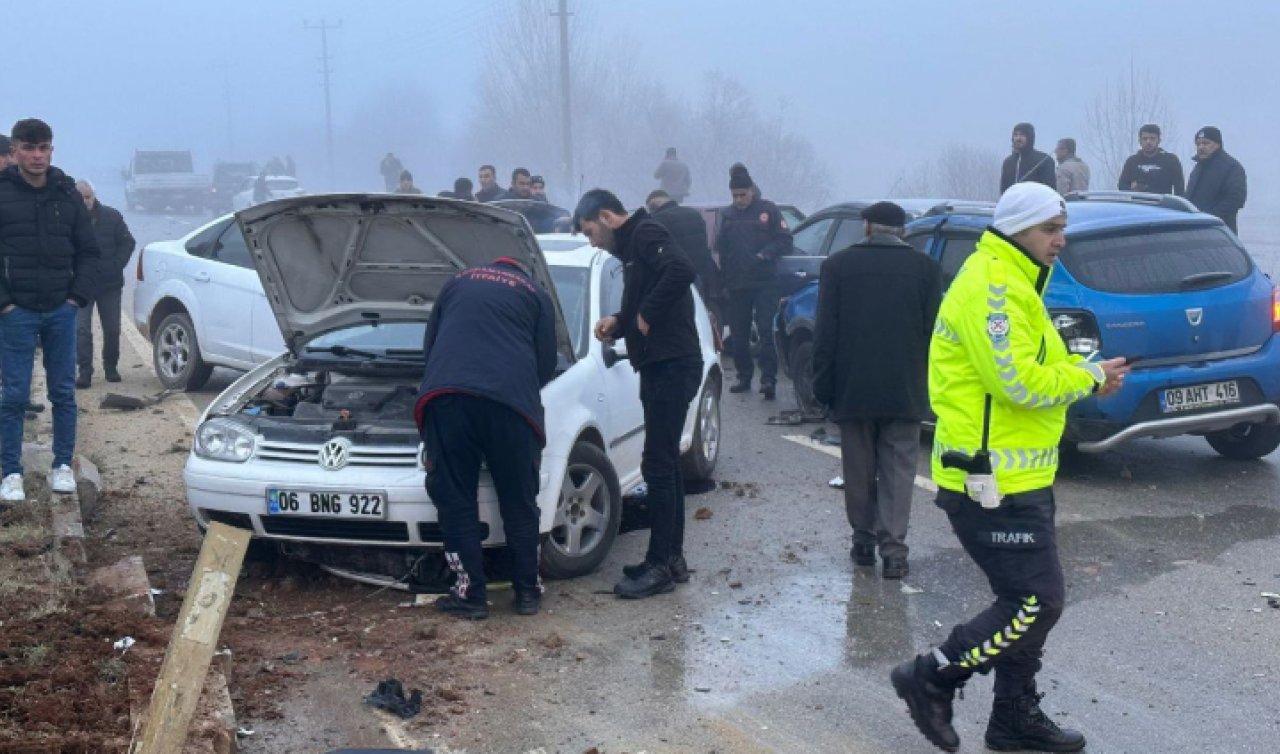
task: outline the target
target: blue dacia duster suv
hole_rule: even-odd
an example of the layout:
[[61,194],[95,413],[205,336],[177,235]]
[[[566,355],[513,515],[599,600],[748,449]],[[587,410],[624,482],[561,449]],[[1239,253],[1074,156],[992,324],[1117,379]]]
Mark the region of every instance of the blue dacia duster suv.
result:
[[[1093,192],[1069,195],[1067,242],[1045,293],[1045,306],[1070,352],[1102,358],[1125,356],[1134,365],[1123,389],[1110,397],[1084,399],[1071,408],[1064,440],[1087,452],[1102,452],[1128,440],[1191,434],[1204,436],[1217,453],[1237,459],[1260,459],[1280,446],[1280,298],[1269,277],[1261,271],[1235,235],[1218,218],[1199,212],[1182,198],[1122,192]],[[907,226],[906,241],[939,261],[949,284],[991,221],[991,205],[942,205]],[[818,283],[811,283],[781,302],[774,327],[778,353],[803,408],[812,408],[811,375],[812,337]]]

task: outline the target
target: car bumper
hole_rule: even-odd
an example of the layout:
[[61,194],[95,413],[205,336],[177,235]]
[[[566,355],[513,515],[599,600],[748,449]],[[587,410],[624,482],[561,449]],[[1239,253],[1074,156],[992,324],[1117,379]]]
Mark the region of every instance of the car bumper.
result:
[[1227,429],[1238,424],[1247,423],[1280,424],[1280,406],[1272,404],[1253,405],[1188,416],[1180,416],[1142,422],[1128,426],[1103,440],[1078,443],[1079,451],[1090,453],[1100,453],[1110,450],[1127,441],[1142,438],[1161,438],[1189,434],[1198,434]]
[[[255,536],[274,540],[349,545],[372,545],[440,549],[443,545],[436,508],[424,488],[424,472],[415,468],[347,468],[337,473],[296,463],[253,460],[242,464],[208,460],[191,455],[183,472],[187,502],[201,527],[215,520],[252,530]],[[269,488],[311,489],[338,492],[380,491],[386,494],[386,511],[383,519],[356,519],[268,514],[267,497]],[[504,545],[499,507],[494,487],[484,476],[478,491],[479,511],[484,547]]]

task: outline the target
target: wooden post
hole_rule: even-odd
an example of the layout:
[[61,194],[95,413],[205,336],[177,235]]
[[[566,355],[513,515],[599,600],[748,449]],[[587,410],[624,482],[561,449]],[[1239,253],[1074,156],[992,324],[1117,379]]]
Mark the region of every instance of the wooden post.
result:
[[182,750],[200,695],[251,536],[251,532],[215,522],[210,524],[197,560],[182,608],[153,691],[142,735],[132,752],[136,754],[171,754]]

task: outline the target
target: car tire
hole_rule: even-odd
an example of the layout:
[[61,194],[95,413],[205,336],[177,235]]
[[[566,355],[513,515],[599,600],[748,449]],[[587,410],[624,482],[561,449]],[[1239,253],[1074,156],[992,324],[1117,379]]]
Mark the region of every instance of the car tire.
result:
[[811,340],[806,340],[796,344],[791,350],[789,358],[789,369],[793,387],[794,396],[798,407],[804,416],[821,416],[823,410],[814,396],[813,389],[813,344]]
[[721,398],[721,385],[718,376],[713,376],[707,382],[698,398],[698,409],[696,413],[691,446],[681,457],[682,475],[686,481],[701,481],[711,479],[717,463],[720,449],[721,427],[720,402]]
[[594,571],[606,558],[617,535],[621,521],[622,497],[619,482],[608,456],[598,446],[585,442],[578,442],[572,448],[563,480],[551,531],[544,535],[541,551],[541,573],[549,579],[565,579],[578,577]]
[[1228,429],[1210,433],[1205,436],[1208,443],[1216,452],[1225,457],[1238,460],[1256,460],[1268,455],[1280,446],[1280,425],[1245,423],[1234,426]]
[[185,312],[176,312],[166,316],[159,324],[152,339],[153,349],[153,365],[155,373],[165,388],[190,391],[201,389],[210,377],[214,368],[202,359],[197,333],[190,318]]

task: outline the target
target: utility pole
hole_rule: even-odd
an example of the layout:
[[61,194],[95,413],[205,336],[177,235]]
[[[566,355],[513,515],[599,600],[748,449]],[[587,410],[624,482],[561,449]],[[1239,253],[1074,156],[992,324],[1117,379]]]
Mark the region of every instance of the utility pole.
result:
[[562,172],[565,190],[573,197],[575,192],[574,185],[573,149],[571,124],[569,26],[568,0],[559,0],[559,11],[550,15],[559,17],[560,56],[562,149]]
[[327,35],[328,30],[341,28],[341,21],[333,25],[328,24],[323,18],[319,24],[313,24],[303,21],[306,29],[321,31],[322,51],[321,60],[323,68],[323,82],[325,94],[325,117],[328,182],[329,189],[333,190],[335,186],[335,176],[331,97],[330,57],[328,52]]

